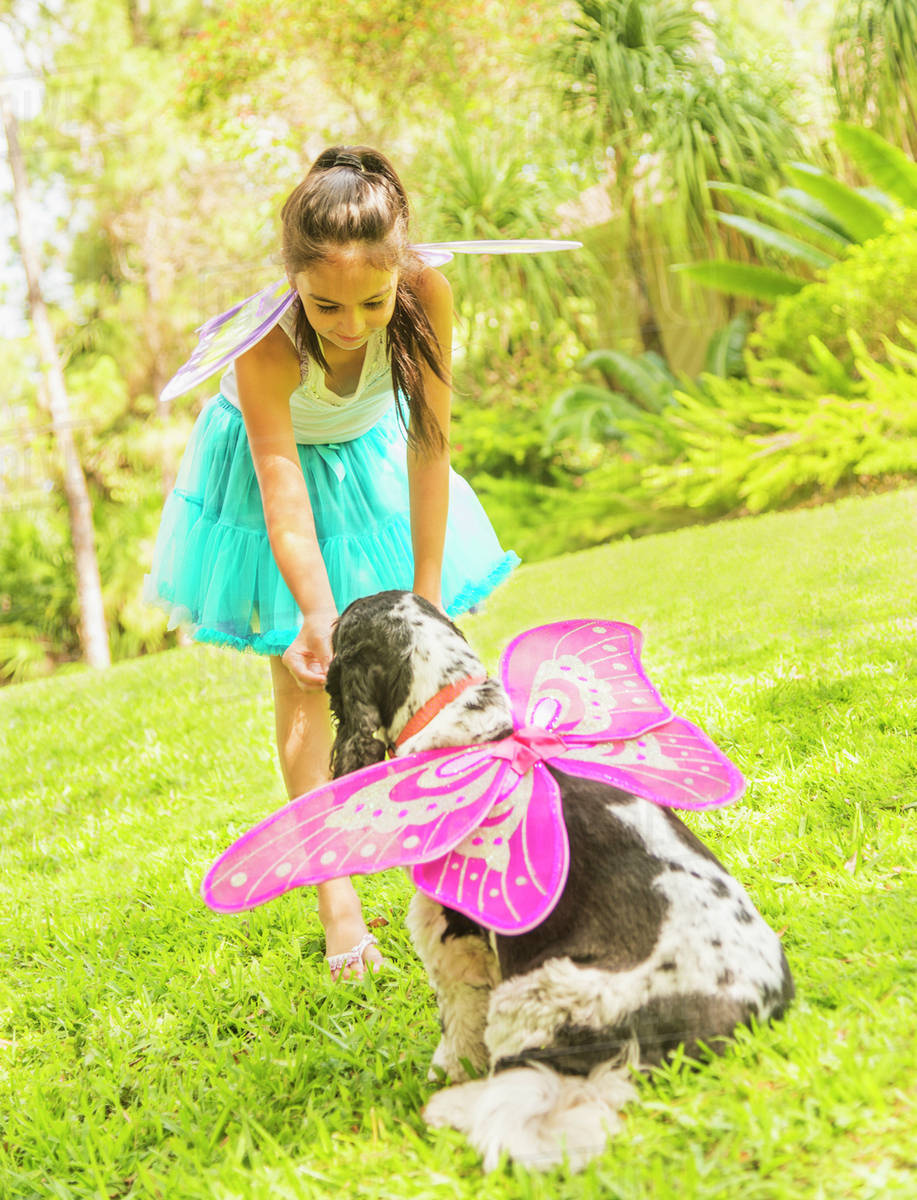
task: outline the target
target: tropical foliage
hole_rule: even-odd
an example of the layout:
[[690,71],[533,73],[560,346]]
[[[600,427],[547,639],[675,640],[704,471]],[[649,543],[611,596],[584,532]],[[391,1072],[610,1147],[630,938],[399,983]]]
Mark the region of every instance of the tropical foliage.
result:
[[[886,342],[886,363],[874,360],[853,330],[849,335],[853,361],[860,379],[852,380],[844,364],[814,337],[810,339],[812,370],[804,370],[784,359],[754,360],[746,380],[723,380],[706,376],[700,393],[681,393],[670,423],[681,437],[682,451],[673,462],[649,466],[640,480],[655,505],[674,509],[694,509],[709,515],[760,511],[799,502],[816,494],[829,494],[840,486],[906,478],[917,472],[917,327],[902,322],[901,344]],[[639,454],[648,438],[636,430],[631,446]]]
[[[708,510],[661,486],[649,469],[691,472],[689,411],[726,407],[742,430],[745,399],[768,386],[765,360],[819,379],[818,345],[839,365],[829,395],[860,403],[866,361],[891,370],[883,338],[905,350],[896,322],[911,311],[916,167],[878,133],[843,123],[835,137],[866,189],[837,178],[818,148],[824,129],[807,128],[819,80],[792,74],[793,59],[757,18],[751,33],[743,23],[748,4],[697,5],[667,0],[576,0],[568,6],[492,0],[354,0],[334,12],[314,2],[234,0],[216,9],[204,0],[85,0],[34,6],[13,0],[0,7],[0,18],[23,50],[42,100],[20,118],[32,189],[49,216],[44,247],[56,334],[75,407],[74,430],[90,491],[113,653],[120,658],[175,643],[159,616],[138,599],[160,508],[203,393],[163,406],[160,387],[189,351],[197,324],[276,277],[277,205],[318,149],[332,141],[379,143],[399,165],[415,202],[419,238],[581,236],[589,253],[454,261],[449,267],[458,309],[454,459],[488,504],[503,539],[530,558],[704,518],[732,503],[718,494]],[[77,659],[78,647],[72,552],[60,480],[30,339],[17,337],[0,346],[5,386],[0,422],[0,677],[22,679]],[[721,257],[771,273],[771,297],[792,290],[752,332],[733,294],[723,298],[685,278],[690,301],[666,284],[673,246],[685,258]],[[777,165],[788,157],[808,163],[778,192]],[[681,356],[669,334],[680,322],[689,349]],[[863,353],[848,338],[848,322],[862,337]],[[799,399],[828,403],[800,384]],[[794,502],[792,487],[772,502]]]
[[661,316],[652,297],[653,255],[646,241],[687,249],[719,244],[714,199],[706,184],[716,179],[748,187],[762,187],[788,150],[802,144],[792,116],[792,85],[764,52],[746,53],[723,23],[713,20],[708,10],[683,0],[576,0],[571,25],[552,45],[553,61],[569,107],[579,121],[589,121],[610,193],[627,217],[627,254],[636,285],[641,348],[663,355]]
[[891,221],[886,232],[860,246],[852,246],[846,257],[833,264],[818,281],[808,283],[795,294],[778,300],[772,309],[762,313],[748,341],[758,358],[784,358],[808,369],[814,366],[810,349],[812,337],[824,343],[849,372],[853,367],[855,357],[847,333],[852,328],[865,344],[870,355],[883,359],[886,339],[896,337],[901,319],[917,323],[917,209]]
[[[492,124],[475,125],[461,114],[447,126],[425,159],[420,218],[426,240],[528,239],[556,234],[558,207],[575,201],[579,188],[565,148],[552,129],[552,112],[542,110],[526,122],[532,138],[520,141],[517,130]],[[572,253],[478,257],[459,255],[449,269],[462,326],[461,339],[467,351],[477,356],[498,346],[506,353],[523,349],[542,354],[550,344],[563,339],[568,328],[585,338],[592,334],[587,313],[571,298],[587,295],[596,266],[586,249]]]
[[[673,372],[666,361],[651,351],[636,355],[613,349],[601,349],[588,353],[577,365],[577,370],[588,377],[565,388],[557,395],[549,412],[545,428],[547,442],[553,446],[570,438],[582,448],[591,443],[603,445],[627,441],[636,425],[642,421],[658,433],[666,426],[652,419],[677,402],[676,392],[688,382]],[[742,312],[712,336],[705,357],[705,374],[726,377],[745,376],[744,349],[749,329],[749,317]],[[599,374],[604,380],[602,386],[587,381],[590,372]]]
[[850,247],[881,235],[890,214],[907,206],[917,208],[917,165],[899,150],[871,131],[839,122],[833,127],[838,146],[872,183],[869,188],[854,188],[820,167],[807,163],[786,163],[781,170],[790,183],[773,194],[731,184],[709,183],[708,188],[728,201],[740,212],[717,212],[719,223],[747,237],[770,265],[723,259],[679,265],[675,270],[708,287],[768,303],[801,289],[816,271],[823,270],[846,255]]

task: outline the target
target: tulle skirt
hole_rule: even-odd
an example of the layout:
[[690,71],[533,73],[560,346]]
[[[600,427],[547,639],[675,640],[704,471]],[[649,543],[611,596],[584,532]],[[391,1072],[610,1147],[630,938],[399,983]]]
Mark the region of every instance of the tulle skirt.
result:
[[[195,425],[162,517],[150,574],[145,578],[144,598],[169,612],[171,628],[186,623],[196,639],[269,655],[283,653],[302,625],[300,612],[275,563],[268,540],[258,484],[241,413],[221,395],[208,402]],[[333,445],[298,445],[298,451],[312,506],[319,544],[339,612],[359,597],[390,588],[412,588],[413,572],[405,439],[393,407],[363,437]],[[520,561],[513,552],[504,552],[476,496],[465,480],[452,471],[442,579],[443,604],[450,616],[456,617],[484,599]]]

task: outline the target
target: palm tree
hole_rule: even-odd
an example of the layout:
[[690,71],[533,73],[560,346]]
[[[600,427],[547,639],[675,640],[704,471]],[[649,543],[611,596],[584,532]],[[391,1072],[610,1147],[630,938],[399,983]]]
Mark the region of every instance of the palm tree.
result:
[[[577,199],[572,177],[557,157],[561,148],[544,127],[531,127],[529,138],[521,138],[513,125],[474,126],[460,115],[443,132],[441,142],[428,148],[420,160],[416,191],[423,220],[423,239],[453,241],[500,239],[526,239],[557,236],[560,206]],[[467,326],[466,344],[473,347],[482,333],[501,342],[504,349],[542,343],[551,336],[558,322],[576,320],[570,310],[569,296],[584,291],[586,273],[593,261],[583,249],[570,253],[545,253],[487,257],[458,255],[447,271],[456,284],[456,297]],[[475,326],[488,319],[499,327],[480,330]]]
[[912,0],[841,0],[834,17],[829,40],[832,65],[832,80],[840,116],[846,120],[866,125],[917,159],[917,4]]
[[714,202],[706,182],[717,179],[759,188],[798,140],[789,116],[790,87],[764,68],[753,68],[732,50],[722,30],[686,0],[575,0],[576,14],[566,34],[555,43],[552,56],[570,106],[578,116],[590,113],[601,146],[612,152],[617,204],[627,216],[627,254],[637,289],[639,329],[645,350],[663,353],[659,327],[650,296],[649,275],[641,232],[668,245],[709,249],[720,242],[713,220]]

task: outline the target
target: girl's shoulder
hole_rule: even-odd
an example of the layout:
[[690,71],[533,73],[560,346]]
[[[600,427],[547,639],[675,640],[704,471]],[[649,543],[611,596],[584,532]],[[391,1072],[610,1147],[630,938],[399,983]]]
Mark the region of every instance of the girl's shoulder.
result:
[[288,397],[299,382],[300,372],[299,359],[287,333],[277,324],[255,344],[238,357],[234,364],[236,377],[242,389],[251,391],[260,395],[269,393],[278,397]]
[[251,362],[274,367],[280,367],[297,362],[298,356],[290,335],[279,322],[255,344],[238,357],[245,358]]
[[452,289],[448,279],[436,268],[426,266],[419,274],[413,284],[415,293],[429,316],[448,311],[451,316],[452,306]]

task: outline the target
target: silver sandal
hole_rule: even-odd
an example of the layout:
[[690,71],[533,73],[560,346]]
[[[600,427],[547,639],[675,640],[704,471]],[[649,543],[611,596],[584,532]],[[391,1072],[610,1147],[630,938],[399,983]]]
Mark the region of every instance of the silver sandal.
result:
[[[336,980],[341,972],[347,967],[362,961],[363,955],[366,949],[373,945],[378,945],[378,939],[368,931],[354,947],[343,953],[331,956],[325,956],[333,979]],[[367,971],[373,968],[366,967]]]

